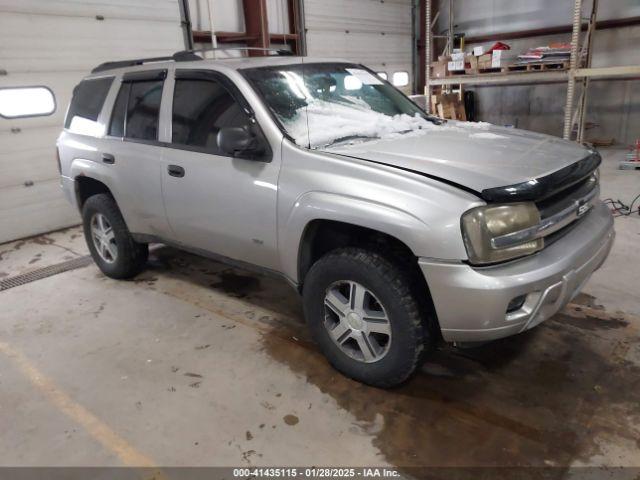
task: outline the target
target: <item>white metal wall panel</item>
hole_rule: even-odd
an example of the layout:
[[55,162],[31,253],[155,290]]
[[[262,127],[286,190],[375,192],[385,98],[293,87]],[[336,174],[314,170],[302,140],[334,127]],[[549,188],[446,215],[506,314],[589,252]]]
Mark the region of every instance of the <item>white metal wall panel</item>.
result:
[[[465,32],[467,36],[483,35],[489,33],[535,29],[563,25],[569,25],[572,21],[574,2],[569,0],[454,0],[454,22],[457,26],[455,31]],[[598,20],[626,18],[640,15],[640,2],[636,0],[617,0],[613,1],[600,1],[598,7]],[[440,18],[440,29],[446,28],[448,21],[447,8],[446,3]],[[592,0],[583,0],[583,14],[586,18],[591,10]]]
[[[305,0],[305,20],[307,32],[307,47],[309,56],[337,57],[361,63],[377,71],[384,71],[391,77],[395,71],[406,71],[412,79],[412,0],[338,0]],[[411,84],[405,90],[411,90]]]
[[[242,0],[189,0],[192,25],[194,30],[211,31],[210,13],[209,9],[211,9],[211,16],[213,17],[214,31],[237,32],[241,32],[245,31],[245,26]],[[287,0],[267,0],[267,12],[269,31],[271,33],[289,33],[289,21]]]
[[104,61],[169,54],[184,48],[180,22],[178,0],[0,0],[0,70],[6,71],[7,75],[0,75],[0,87],[34,85],[46,85],[55,93],[57,107],[56,112],[50,116],[9,120],[0,118],[0,243],[79,223],[79,216],[65,201],[60,190],[55,157],[55,140],[60,131],[73,88],[93,67]]
[[209,8],[214,21],[214,31],[240,32],[244,31],[244,18],[242,0],[189,0],[190,11],[193,30],[212,31],[211,26]]

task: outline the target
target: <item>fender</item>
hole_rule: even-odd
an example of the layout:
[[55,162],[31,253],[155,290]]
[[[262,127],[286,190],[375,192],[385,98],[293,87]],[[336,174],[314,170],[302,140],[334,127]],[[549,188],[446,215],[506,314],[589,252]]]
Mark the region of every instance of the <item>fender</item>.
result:
[[[107,165],[84,158],[74,158],[71,163],[68,169],[69,173],[69,178],[73,183],[74,189],[73,193],[74,197],[74,204],[79,208],[77,200],[77,184],[76,179],[80,177],[88,177],[105,184],[117,201],[118,193],[117,181],[113,177],[114,172]],[[123,216],[127,219],[124,211]]]
[[115,182],[113,178],[112,172],[107,166],[89,159],[81,158],[74,158],[71,162],[69,169],[69,177],[73,179],[83,176],[89,177],[101,182],[111,189]]
[[418,218],[409,213],[395,207],[360,198],[318,191],[312,191],[301,195],[294,204],[285,221],[279,224],[280,256],[283,273],[294,282],[298,284],[298,261],[300,245],[307,225],[314,220],[332,220],[380,231],[396,238],[406,244],[416,256],[429,256],[430,250],[426,239],[432,237],[431,227]]

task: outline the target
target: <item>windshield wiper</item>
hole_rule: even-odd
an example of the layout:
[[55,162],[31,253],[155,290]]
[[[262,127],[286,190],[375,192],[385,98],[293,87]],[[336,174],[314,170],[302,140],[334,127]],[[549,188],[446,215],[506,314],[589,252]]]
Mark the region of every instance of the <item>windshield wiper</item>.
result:
[[349,135],[347,136],[339,137],[335,139],[329,143],[325,145],[324,144],[324,148],[332,146],[336,144],[345,142],[350,140],[361,139],[377,139],[381,138],[377,136],[363,135]]

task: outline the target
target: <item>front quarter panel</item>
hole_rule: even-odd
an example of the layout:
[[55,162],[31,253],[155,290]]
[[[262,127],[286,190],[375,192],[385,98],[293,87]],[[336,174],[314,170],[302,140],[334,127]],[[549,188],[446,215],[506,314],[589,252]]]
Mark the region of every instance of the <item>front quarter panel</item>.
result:
[[279,184],[278,214],[279,248],[283,273],[298,284],[301,280],[298,276],[298,252],[307,226],[314,220],[329,220],[342,222],[377,230],[392,236],[406,244],[416,256],[453,261],[459,261],[467,257],[460,230],[460,217],[465,210],[484,203],[472,194],[432,179],[386,166],[318,151],[312,151],[300,148],[285,139],[282,147],[283,163]]

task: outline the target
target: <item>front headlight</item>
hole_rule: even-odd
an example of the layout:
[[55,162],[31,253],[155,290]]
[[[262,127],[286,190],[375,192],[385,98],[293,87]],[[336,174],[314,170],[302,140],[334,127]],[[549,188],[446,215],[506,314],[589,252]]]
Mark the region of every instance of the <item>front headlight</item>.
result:
[[462,234],[470,262],[477,265],[494,263],[508,260],[534,253],[544,248],[544,242],[542,238],[527,241],[506,247],[496,246],[493,240],[499,237],[524,230],[538,225],[540,221],[540,213],[533,202],[499,205],[488,205],[475,208],[464,213],[461,220]]

